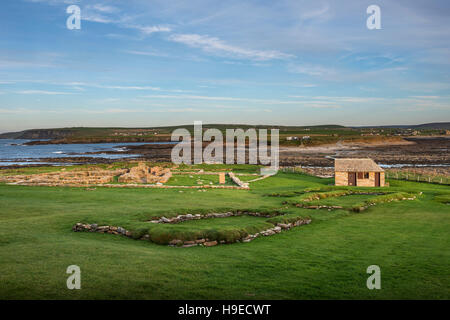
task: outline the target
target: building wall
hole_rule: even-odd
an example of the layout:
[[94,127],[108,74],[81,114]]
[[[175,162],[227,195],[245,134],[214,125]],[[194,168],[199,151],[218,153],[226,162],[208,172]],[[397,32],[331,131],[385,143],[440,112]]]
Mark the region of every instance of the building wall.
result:
[[[357,186],[368,187],[374,187],[375,185],[375,172],[369,172],[369,178],[367,179],[358,179],[358,173],[357,176]],[[380,175],[380,179],[381,181],[381,177]]]
[[335,172],[335,185],[338,186],[347,186],[348,184],[348,172]]
[[[374,187],[375,185],[375,172],[369,172],[369,178],[367,179],[358,179],[358,174],[356,174],[357,176],[357,186],[366,187]],[[348,186],[348,172],[335,172],[335,185],[338,186]],[[385,174],[384,172],[380,172],[380,185],[381,187],[385,186]]]

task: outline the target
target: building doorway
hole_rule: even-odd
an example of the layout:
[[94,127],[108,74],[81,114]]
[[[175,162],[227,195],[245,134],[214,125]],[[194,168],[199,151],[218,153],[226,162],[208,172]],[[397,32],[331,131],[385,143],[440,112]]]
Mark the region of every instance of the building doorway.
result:
[[377,172],[375,174],[375,185],[376,187],[380,187],[380,174],[381,173]]
[[348,185],[351,186],[356,186],[357,184],[356,176],[356,172],[348,172]]

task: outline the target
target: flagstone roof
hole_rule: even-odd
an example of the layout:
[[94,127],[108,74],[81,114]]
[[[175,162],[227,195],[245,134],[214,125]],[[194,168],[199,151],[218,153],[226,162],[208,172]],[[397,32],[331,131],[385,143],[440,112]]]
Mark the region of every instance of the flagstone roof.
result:
[[358,158],[348,158],[346,159],[335,159],[335,171],[340,172],[383,172],[384,170],[375,163],[372,159],[368,158],[356,159]]

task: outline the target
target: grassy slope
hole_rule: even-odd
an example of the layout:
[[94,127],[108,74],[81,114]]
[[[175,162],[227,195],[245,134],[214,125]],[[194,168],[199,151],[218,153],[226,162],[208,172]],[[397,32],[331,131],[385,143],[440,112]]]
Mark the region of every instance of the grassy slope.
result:
[[[57,188],[8,186],[0,185],[0,299],[11,298],[57,299],[166,298],[209,299],[216,298],[257,299],[360,298],[450,299],[450,280],[447,273],[450,268],[449,240],[450,210],[448,205],[434,200],[435,196],[449,195],[448,187],[411,182],[391,181],[391,190],[423,191],[424,195],[418,200],[378,205],[360,214],[343,211],[310,210],[313,223],[271,237],[258,239],[250,243],[211,247],[175,248],[105,234],[75,233],[69,229],[77,221],[122,223],[128,227],[150,215],[192,209],[276,207],[289,198],[262,196],[274,192],[286,192],[328,184],[331,180],[292,174],[281,174],[276,177],[255,182],[253,191],[227,190],[189,191],[181,193],[177,190],[115,189],[98,188],[92,192],[81,188]],[[373,264],[380,265],[382,274],[382,290],[372,292],[366,288],[366,267]],[[82,290],[67,290],[65,269],[71,264],[79,265],[82,271]],[[251,216],[220,222],[223,226],[237,224],[247,225]],[[291,209],[293,214],[306,209]]]

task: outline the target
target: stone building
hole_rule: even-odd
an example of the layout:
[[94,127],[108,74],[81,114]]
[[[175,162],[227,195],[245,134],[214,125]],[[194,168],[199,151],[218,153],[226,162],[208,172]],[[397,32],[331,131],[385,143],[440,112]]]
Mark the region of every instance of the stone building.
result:
[[335,159],[335,186],[350,186],[381,187],[385,186],[385,171],[375,163],[372,159],[365,158],[363,159]]

